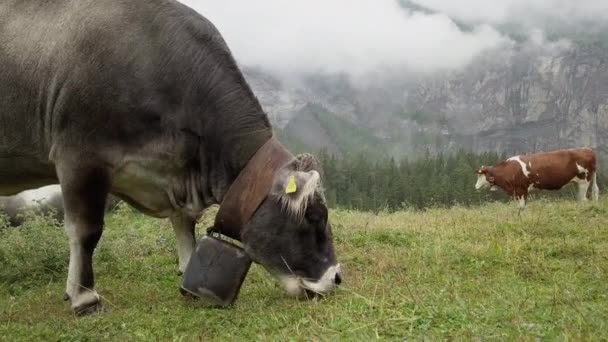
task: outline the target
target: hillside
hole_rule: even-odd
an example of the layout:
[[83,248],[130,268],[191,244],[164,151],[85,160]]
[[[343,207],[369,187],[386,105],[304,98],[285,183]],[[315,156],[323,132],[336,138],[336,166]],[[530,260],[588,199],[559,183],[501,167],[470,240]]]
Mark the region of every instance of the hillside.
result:
[[378,157],[383,157],[389,155],[382,150],[383,146],[381,139],[373,135],[369,131],[359,127],[329,111],[323,107],[313,103],[309,103],[296,112],[293,119],[281,130],[283,139],[289,147],[293,147],[297,150],[304,148],[311,151],[325,150],[330,153],[337,156],[343,156],[350,153],[364,153]]
[[479,153],[489,151],[512,155],[530,152],[585,146],[596,148],[602,160],[608,158],[608,51],[603,33],[575,34],[571,40],[564,32],[556,31],[554,41],[545,41],[540,38],[529,37],[483,53],[461,70],[419,74],[412,72],[404,72],[387,75],[380,71],[363,79],[353,79],[346,75],[325,74],[321,73],[302,76],[295,80],[274,76],[258,68],[245,68],[246,76],[277,128],[295,127],[300,141],[315,148],[321,147],[333,151],[360,148],[352,145],[352,141],[335,139],[331,132],[306,118],[298,120],[299,115],[337,117],[358,128],[358,132],[349,128],[341,134],[372,137],[381,143],[381,150],[394,157],[416,157],[463,148]]
[[[97,251],[95,262],[99,290],[107,311],[92,317],[75,318],[62,298],[68,259],[68,243],[62,228],[42,219],[31,221],[22,229],[0,231],[0,340],[206,340],[349,340],[387,339],[392,340],[452,339],[459,340],[495,339],[504,340],[607,340],[608,294],[608,197],[603,196],[599,204],[578,204],[573,201],[534,201],[519,218],[515,206],[495,203],[473,208],[432,209],[422,212],[407,211],[374,214],[348,211],[330,211],[338,256],[343,266],[343,284],[336,294],[322,300],[300,301],[287,298],[262,268],[254,264],[234,307],[225,310],[208,308],[179,296],[174,234],[168,222],[145,217],[124,206],[106,219],[107,227]],[[213,221],[213,209],[199,222],[199,233]]]

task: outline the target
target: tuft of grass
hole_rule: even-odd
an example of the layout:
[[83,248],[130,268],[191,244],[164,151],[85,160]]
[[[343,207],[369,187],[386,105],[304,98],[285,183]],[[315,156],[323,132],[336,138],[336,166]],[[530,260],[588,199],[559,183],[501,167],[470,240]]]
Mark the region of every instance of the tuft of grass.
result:
[[7,218],[0,219],[0,279],[1,289],[12,295],[22,294],[28,290],[52,282],[63,280],[67,271],[67,263],[69,256],[68,243],[62,226],[54,219],[52,214],[40,216],[29,213],[25,215],[26,222],[18,228],[9,228]]
[[[21,229],[9,228],[0,221],[0,340],[130,340],[166,340],[179,341],[202,340],[362,340],[375,339],[398,340],[478,339],[499,340],[608,340],[608,196],[603,196],[599,203],[541,200],[533,201],[520,217],[513,203],[493,203],[473,208],[431,209],[423,212],[369,213],[339,210],[330,212],[337,252],[343,267],[343,286],[333,295],[320,300],[302,301],[289,299],[260,266],[253,265],[234,306],[227,309],[211,309],[199,302],[182,298],[178,292],[177,260],[173,232],[168,221],[145,217],[124,205],[106,218],[106,228],[95,257],[98,290],[104,301],[105,311],[90,317],[76,318],[61,299],[67,270],[68,252],[67,238],[57,223],[45,218],[32,217]],[[216,208],[212,208],[199,223],[199,235],[212,222]]]

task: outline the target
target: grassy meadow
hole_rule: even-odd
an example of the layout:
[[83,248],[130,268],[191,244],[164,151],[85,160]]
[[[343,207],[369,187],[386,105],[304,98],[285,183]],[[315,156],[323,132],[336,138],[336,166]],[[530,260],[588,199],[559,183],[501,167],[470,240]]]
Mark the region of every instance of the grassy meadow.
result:
[[[33,218],[21,229],[0,228],[0,341],[90,341],[295,340],[479,340],[608,340],[608,196],[603,196],[599,203],[577,203],[572,200],[533,200],[522,215],[518,217],[515,203],[491,203],[479,207],[404,211],[378,214],[335,210],[331,212],[337,250],[343,269],[343,286],[333,295],[320,300],[305,301],[288,298],[259,265],[253,265],[234,306],[227,309],[208,308],[199,302],[184,298],[178,292],[177,260],[173,232],[168,221],[146,218],[124,205],[106,218],[106,229],[95,258],[98,291],[103,298],[105,310],[93,316],[78,318],[71,313],[68,303],[62,301],[68,260],[67,238],[60,226],[44,218]],[[199,222],[200,232],[212,222],[212,210]]]

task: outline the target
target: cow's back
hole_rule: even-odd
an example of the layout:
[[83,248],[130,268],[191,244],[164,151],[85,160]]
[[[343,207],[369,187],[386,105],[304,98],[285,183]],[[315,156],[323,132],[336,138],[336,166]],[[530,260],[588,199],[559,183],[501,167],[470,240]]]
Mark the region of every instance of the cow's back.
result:
[[570,182],[576,177],[585,177],[589,180],[592,173],[595,172],[596,166],[595,154],[591,149],[586,148],[574,149],[560,150],[526,155],[520,156],[530,171],[530,182],[537,188],[551,190],[555,190],[559,189]]
[[[179,70],[178,64],[169,62],[171,39],[167,31],[173,19],[168,12],[158,19],[158,12],[169,2],[161,0],[68,0],[50,1],[16,0],[0,4],[0,47],[0,101],[3,105],[2,120],[7,123],[0,128],[0,138],[23,150],[26,145],[33,151],[12,151],[19,154],[37,152],[33,147],[42,147],[44,152],[49,152],[56,134],[68,133],[93,138],[87,131],[96,126],[99,131],[109,121],[113,127],[124,127],[119,123],[126,121],[126,117],[154,111],[158,101],[152,95],[167,96],[167,86],[177,86],[172,92],[176,94],[182,89],[176,80],[185,75],[185,70]],[[170,80],[165,79],[169,73],[175,74]],[[27,130],[15,130],[16,126]]]
[[[0,5],[0,125],[0,195],[57,182],[53,164],[61,153],[68,156],[75,151],[87,151],[108,163],[131,151],[137,151],[144,146],[157,146],[175,131],[184,126],[196,132],[213,128],[208,122],[218,123],[201,115],[193,122],[186,122],[190,114],[183,107],[194,108],[201,105],[201,87],[206,87],[192,75],[230,81],[230,73],[240,76],[231,65],[221,69],[222,63],[231,63],[228,49],[213,25],[190,9],[173,0],[57,0],[53,1],[5,0]],[[160,151],[180,158],[184,150]],[[227,93],[221,86],[216,86],[218,94]],[[168,144],[177,149],[179,144]],[[207,65],[220,66],[214,69]],[[204,99],[209,100],[214,93]]]

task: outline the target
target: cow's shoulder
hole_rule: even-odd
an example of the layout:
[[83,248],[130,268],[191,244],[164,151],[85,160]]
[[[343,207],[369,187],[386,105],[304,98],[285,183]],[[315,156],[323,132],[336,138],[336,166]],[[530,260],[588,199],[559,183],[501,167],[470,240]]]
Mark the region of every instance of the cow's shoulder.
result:
[[571,150],[571,154],[577,159],[590,160],[594,160],[596,157],[595,152],[590,148],[578,148],[580,149],[575,149]]

